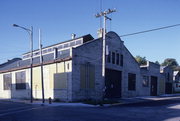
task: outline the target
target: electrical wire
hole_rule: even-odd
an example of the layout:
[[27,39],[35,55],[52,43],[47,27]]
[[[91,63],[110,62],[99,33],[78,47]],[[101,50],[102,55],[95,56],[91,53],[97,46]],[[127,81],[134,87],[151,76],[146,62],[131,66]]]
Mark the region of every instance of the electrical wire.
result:
[[176,24],[174,25],[166,26],[158,28],[148,30],[136,32],[128,34],[120,35],[120,37],[131,36],[133,35],[145,33],[153,31],[157,31],[158,30],[170,28],[180,26],[180,24]]

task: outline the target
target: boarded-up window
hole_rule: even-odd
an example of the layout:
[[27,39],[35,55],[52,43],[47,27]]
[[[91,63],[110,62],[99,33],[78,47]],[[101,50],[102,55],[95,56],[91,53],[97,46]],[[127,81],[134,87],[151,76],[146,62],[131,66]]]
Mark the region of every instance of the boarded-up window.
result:
[[95,85],[95,67],[94,66],[89,64],[89,63],[85,64],[84,64],[80,66],[80,85],[81,89],[94,89]]
[[11,90],[12,78],[12,74],[4,74],[3,77],[4,86],[4,90]]
[[128,90],[136,90],[136,74],[128,73]]
[[144,87],[148,87],[149,85],[149,76],[143,76],[143,80],[142,84]]
[[16,88],[17,90],[22,89],[26,89],[26,75],[25,71],[21,71],[23,72],[16,72]]
[[67,87],[67,73],[58,73],[54,74],[54,89],[66,89]]

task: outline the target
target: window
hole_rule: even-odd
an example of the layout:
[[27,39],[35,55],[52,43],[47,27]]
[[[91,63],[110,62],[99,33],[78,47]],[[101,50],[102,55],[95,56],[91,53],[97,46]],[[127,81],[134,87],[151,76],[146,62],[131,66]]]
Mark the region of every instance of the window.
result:
[[122,67],[123,65],[123,55],[121,55],[120,64]]
[[22,89],[26,89],[26,83],[25,82],[26,78],[25,71],[21,71],[23,72],[17,72],[16,75],[16,89],[18,90]]
[[28,58],[30,57],[30,54],[28,54],[22,57],[25,58],[23,59]]
[[36,52],[33,54],[34,56],[39,55],[39,52]]
[[47,53],[47,49],[44,49],[46,50],[43,50],[42,54],[43,52],[43,54]]
[[147,76],[143,76],[143,82],[142,83],[143,87],[148,87],[149,85],[149,77]]
[[65,43],[67,44],[64,44],[64,48],[65,48],[69,47],[69,43]]
[[11,90],[12,79],[12,75],[10,74],[4,74],[3,77],[4,86],[4,90]]
[[176,84],[176,88],[178,88],[178,84]]
[[75,46],[75,41],[71,41],[73,42],[70,42],[70,46]]
[[52,50],[52,48],[49,48],[47,51],[47,52],[51,52]]
[[116,53],[116,64],[119,65],[119,59],[120,61],[119,57],[119,53]]
[[136,90],[136,74],[128,73],[128,90]]
[[116,53],[112,52],[112,64],[115,64],[115,54]]
[[64,46],[60,45],[59,44],[58,49],[62,49],[63,47]]
[[109,51],[109,53],[107,57],[107,62],[110,63],[111,61],[111,51]]
[[77,45],[81,44],[81,40],[77,40],[76,42],[76,46]]
[[62,59],[60,58],[66,58],[70,56],[70,49],[66,49],[68,50],[63,50],[58,52],[58,58]]

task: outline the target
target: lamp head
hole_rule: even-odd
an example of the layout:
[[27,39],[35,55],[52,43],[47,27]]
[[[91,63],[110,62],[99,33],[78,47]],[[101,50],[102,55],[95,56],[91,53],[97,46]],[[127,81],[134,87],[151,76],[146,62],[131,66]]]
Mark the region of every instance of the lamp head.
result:
[[15,24],[12,25],[15,27],[19,27],[19,25]]

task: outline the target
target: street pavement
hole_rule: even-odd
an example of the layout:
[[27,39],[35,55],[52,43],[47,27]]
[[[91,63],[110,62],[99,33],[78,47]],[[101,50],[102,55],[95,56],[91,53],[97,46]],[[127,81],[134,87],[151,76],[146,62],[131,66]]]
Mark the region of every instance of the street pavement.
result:
[[164,96],[160,97],[142,97],[137,98],[121,99],[122,103],[114,104],[115,105],[96,106],[92,106],[79,103],[60,103],[58,106],[58,103],[57,103],[50,105],[47,104],[43,106],[41,106],[40,102],[36,102],[35,104],[31,104],[26,102],[21,101],[21,102],[17,101],[11,102],[13,101],[0,101],[0,121],[180,121],[180,96]]

